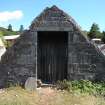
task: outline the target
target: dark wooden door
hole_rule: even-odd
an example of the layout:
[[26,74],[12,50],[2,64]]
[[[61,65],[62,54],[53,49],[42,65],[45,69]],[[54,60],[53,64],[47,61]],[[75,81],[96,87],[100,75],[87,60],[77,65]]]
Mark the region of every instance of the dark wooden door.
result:
[[38,35],[38,78],[42,80],[43,82],[50,83],[54,83],[58,80],[62,80],[67,78],[67,36],[68,36],[66,32],[39,32]]

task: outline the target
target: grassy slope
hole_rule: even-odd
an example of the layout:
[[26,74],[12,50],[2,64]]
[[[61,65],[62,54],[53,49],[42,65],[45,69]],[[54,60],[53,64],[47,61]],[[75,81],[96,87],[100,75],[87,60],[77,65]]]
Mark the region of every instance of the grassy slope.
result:
[[7,35],[15,35],[20,33],[16,31],[8,31],[6,28],[0,27],[0,30],[4,36]]
[[67,92],[63,92],[54,90],[54,92],[50,94],[49,95],[49,90],[46,90],[48,91],[43,93],[39,92],[29,92],[25,90],[20,88],[21,87],[17,87],[13,88],[10,88],[5,91],[6,92],[0,93],[0,105],[105,105],[104,99],[100,97],[97,97],[89,95],[83,95],[71,94]]

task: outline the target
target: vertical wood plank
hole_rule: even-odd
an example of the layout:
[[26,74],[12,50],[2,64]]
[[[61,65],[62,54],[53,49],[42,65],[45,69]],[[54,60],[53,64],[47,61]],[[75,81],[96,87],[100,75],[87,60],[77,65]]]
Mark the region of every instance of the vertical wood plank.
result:
[[40,67],[39,68],[39,74],[38,74],[40,79],[44,82],[49,83],[49,82],[52,83],[56,82],[58,80],[62,80],[67,78],[67,60],[68,56],[67,52],[68,48],[68,33],[66,32],[38,32],[38,39],[39,51],[38,49],[39,53],[38,57],[39,59],[39,63],[38,63]]

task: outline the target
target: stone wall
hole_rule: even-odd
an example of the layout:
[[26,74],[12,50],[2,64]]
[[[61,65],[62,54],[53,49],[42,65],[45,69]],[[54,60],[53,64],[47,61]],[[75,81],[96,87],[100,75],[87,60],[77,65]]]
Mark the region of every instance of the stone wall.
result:
[[90,42],[88,39],[88,41],[82,36],[83,35],[79,33],[79,30],[78,32],[74,31],[75,32],[69,32],[68,43],[68,79],[73,80],[85,79],[98,81],[103,80],[105,80],[104,77],[105,72],[104,71],[105,67],[104,62],[105,64],[105,58],[95,45]]
[[[36,50],[37,40],[36,42],[37,38],[37,32],[25,31],[11,48],[8,49],[6,53],[2,56],[1,67],[2,65],[5,67],[1,68],[0,67],[0,72],[6,71],[6,74],[5,72],[2,74],[6,75],[6,77],[7,83],[9,81],[13,83],[19,84],[23,84],[26,80],[29,77],[34,76],[35,78],[35,74],[36,70],[35,72],[36,62]],[[3,78],[5,77],[0,76]]]

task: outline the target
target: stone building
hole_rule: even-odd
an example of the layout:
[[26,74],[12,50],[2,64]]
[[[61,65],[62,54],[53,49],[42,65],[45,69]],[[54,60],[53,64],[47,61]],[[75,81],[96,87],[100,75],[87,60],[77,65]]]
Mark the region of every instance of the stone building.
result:
[[58,80],[68,79],[69,80],[78,80],[82,79],[97,80],[105,80],[104,78],[105,70],[105,58],[103,55],[94,44],[92,44],[82,32],[77,24],[73,19],[73,18],[57,7],[55,6],[50,7],[52,8],[46,8],[39,16],[35,18],[29,28],[29,30],[24,31],[22,35],[18,38],[14,45],[10,48],[7,51],[2,58],[2,60],[0,66],[0,87],[5,86],[5,85],[8,81],[10,82],[24,84],[24,83],[28,77],[33,77],[37,76],[37,78],[42,80],[43,82],[48,83],[54,83]]

